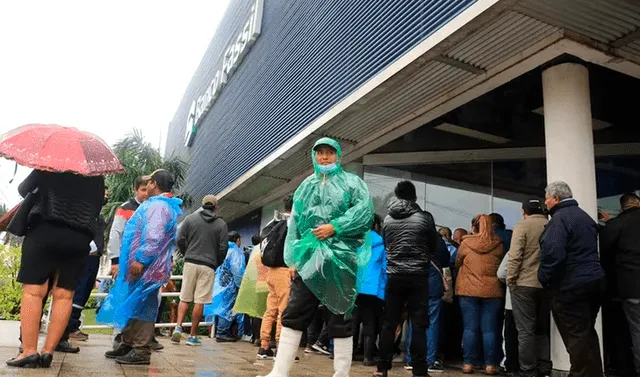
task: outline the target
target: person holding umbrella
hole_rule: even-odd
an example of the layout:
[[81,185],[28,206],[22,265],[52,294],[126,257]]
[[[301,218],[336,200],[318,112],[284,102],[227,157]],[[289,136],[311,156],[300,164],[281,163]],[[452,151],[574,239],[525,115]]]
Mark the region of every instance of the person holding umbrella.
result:
[[[97,222],[103,202],[105,188],[104,175],[123,171],[122,165],[104,142],[94,135],[71,128],[52,125],[27,125],[0,136],[0,156],[14,160],[19,164],[35,169],[19,186],[19,193],[25,198],[7,229],[17,235],[24,236],[20,269],[17,280],[24,284],[21,308],[21,322],[23,349],[22,354],[6,362],[8,366],[35,368],[40,366],[50,367],[54,351],[64,332],[70,317],[74,292],[90,251],[90,245],[96,234]],[[51,283],[53,300],[48,335],[40,356],[37,349],[38,337],[43,303]]]

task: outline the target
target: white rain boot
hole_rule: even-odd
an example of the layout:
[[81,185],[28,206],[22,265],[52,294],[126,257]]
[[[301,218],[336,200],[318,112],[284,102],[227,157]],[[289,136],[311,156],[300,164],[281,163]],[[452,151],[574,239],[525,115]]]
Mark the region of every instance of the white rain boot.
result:
[[353,352],[353,336],[348,338],[334,338],[334,373],[333,377],[349,377],[349,374],[352,362]]
[[266,377],[288,377],[299,347],[302,335],[302,332],[285,327],[282,328],[273,369]]

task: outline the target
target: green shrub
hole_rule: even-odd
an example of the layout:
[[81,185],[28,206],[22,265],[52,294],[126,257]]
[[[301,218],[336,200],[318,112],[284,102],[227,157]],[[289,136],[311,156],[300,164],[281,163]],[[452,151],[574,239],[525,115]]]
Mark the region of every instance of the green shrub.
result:
[[20,307],[22,295],[22,285],[16,281],[20,266],[21,248],[14,246],[6,246],[2,245],[0,248],[0,259],[3,263],[0,263],[0,319],[13,320],[20,320]]
[[[92,296],[90,296],[86,304],[85,305],[85,309],[95,309],[97,304],[97,298]],[[96,289],[92,290],[92,293],[97,293],[98,291],[99,290]]]

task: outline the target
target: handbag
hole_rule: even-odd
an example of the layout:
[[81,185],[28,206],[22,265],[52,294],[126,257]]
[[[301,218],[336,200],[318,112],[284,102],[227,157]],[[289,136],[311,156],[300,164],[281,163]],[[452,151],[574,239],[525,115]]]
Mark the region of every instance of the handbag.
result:
[[446,268],[442,270],[432,261],[429,261],[439,274],[442,280],[443,284],[443,292],[442,301],[449,303],[453,302],[453,298],[452,279],[450,269]]
[[15,206],[10,210],[0,217],[0,232],[4,232],[11,221],[12,220],[20,205],[21,204],[19,204]]
[[6,229],[9,232],[17,236],[21,237],[25,236],[28,230],[28,218],[29,214],[35,203],[37,196],[38,188],[37,188],[30,192],[29,192],[19,205],[13,217],[9,223]]

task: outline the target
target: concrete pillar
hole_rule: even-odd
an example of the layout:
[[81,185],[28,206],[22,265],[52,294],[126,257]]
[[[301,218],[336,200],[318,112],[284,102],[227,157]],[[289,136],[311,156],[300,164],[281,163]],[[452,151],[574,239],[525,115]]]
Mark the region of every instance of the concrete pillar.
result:
[[[597,221],[597,201],[594,150],[593,133],[588,69],[583,65],[572,63],[564,63],[545,69],[542,75],[546,150],[547,183],[559,180],[567,182],[580,206],[584,210]],[[555,325],[552,323],[551,340],[551,349],[554,371],[567,372],[570,367],[569,356]],[[600,317],[595,325],[599,335],[602,349],[602,325]]]

